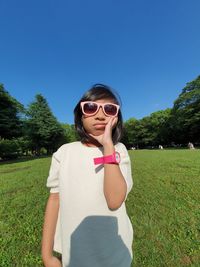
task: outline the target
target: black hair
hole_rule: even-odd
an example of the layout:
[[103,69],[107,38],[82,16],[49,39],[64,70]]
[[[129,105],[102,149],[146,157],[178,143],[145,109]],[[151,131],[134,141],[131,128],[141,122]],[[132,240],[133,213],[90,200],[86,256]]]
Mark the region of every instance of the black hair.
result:
[[[74,116],[75,128],[79,136],[82,143],[88,143],[92,141],[95,141],[85,130],[82,123],[82,111],[80,105],[81,101],[94,101],[102,99],[112,99],[114,103],[121,106],[121,101],[119,95],[115,92],[108,86],[103,84],[94,84],[82,97],[74,109]],[[121,111],[119,108],[118,117],[118,121],[114,129],[113,130],[112,135],[113,143],[116,144],[121,139],[123,130],[123,120]]]

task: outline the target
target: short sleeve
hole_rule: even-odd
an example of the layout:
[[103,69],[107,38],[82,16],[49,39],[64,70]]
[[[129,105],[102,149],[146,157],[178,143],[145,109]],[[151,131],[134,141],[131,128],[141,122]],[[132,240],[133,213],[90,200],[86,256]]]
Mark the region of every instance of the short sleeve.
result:
[[59,191],[59,179],[60,163],[59,156],[58,158],[59,151],[58,151],[54,153],[52,157],[51,164],[49,172],[49,175],[47,179],[47,183],[46,185],[49,189],[50,187],[50,193],[58,193]]
[[119,143],[116,148],[116,152],[117,150],[120,154],[121,160],[119,166],[125,180],[127,185],[127,190],[126,197],[127,199],[127,196],[131,190],[133,185],[131,162],[130,159],[128,152],[125,146],[121,143]]

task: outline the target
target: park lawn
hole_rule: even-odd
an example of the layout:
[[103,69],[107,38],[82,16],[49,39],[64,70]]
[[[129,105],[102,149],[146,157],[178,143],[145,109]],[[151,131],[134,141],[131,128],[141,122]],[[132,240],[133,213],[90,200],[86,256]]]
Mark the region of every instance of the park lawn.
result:
[[133,247],[135,256],[133,266],[140,267],[157,267],[200,266],[200,165],[200,150],[191,151],[189,150],[161,150],[157,151],[145,150],[139,150],[137,151],[131,151],[130,154],[133,164],[134,187],[128,198],[127,205],[129,214],[134,227],[135,237]]
[[[138,150],[129,152],[133,166],[134,187],[127,200],[127,209],[134,228],[134,241],[133,245],[134,259],[132,266],[137,267],[168,267],[190,266],[195,267],[200,266],[200,195],[199,191],[200,183],[200,150]],[[40,255],[40,247],[44,212],[47,198],[48,198],[48,191],[45,186],[50,164],[50,158],[41,158],[32,160],[4,163],[0,163],[0,267],[43,267]]]

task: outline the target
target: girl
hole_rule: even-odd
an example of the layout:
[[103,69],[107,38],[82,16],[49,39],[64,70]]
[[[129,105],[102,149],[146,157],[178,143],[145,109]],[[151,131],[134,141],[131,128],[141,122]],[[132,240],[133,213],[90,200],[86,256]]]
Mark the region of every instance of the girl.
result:
[[[66,144],[60,147],[53,155],[47,185],[50,189],[50,194],[46,209],[43,231],[42,246],[42,256],[45,267],[130,267],[132,258],[132,243],[133,233],[132,226],[126,212],[125,204],[125,200],[132,187],[132,181],[130,160],[125,146],[119,142],[122,132],[122,117],[120,109],[119,101],[109,87],[101,84],[96,84],[88,91],[83,96],[74,109],[75,121],[75,127],[80,137],[81,141]],[[52,250],[62,253],[62,261],[53,256]]]

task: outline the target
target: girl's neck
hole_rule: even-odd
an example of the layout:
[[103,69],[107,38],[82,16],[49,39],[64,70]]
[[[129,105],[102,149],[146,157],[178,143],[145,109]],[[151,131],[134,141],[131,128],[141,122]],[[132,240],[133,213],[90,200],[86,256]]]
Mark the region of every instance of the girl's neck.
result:
[[96,142],[86,142],[82,144],[88,147],[102,147],[102,145],[100,143]]

